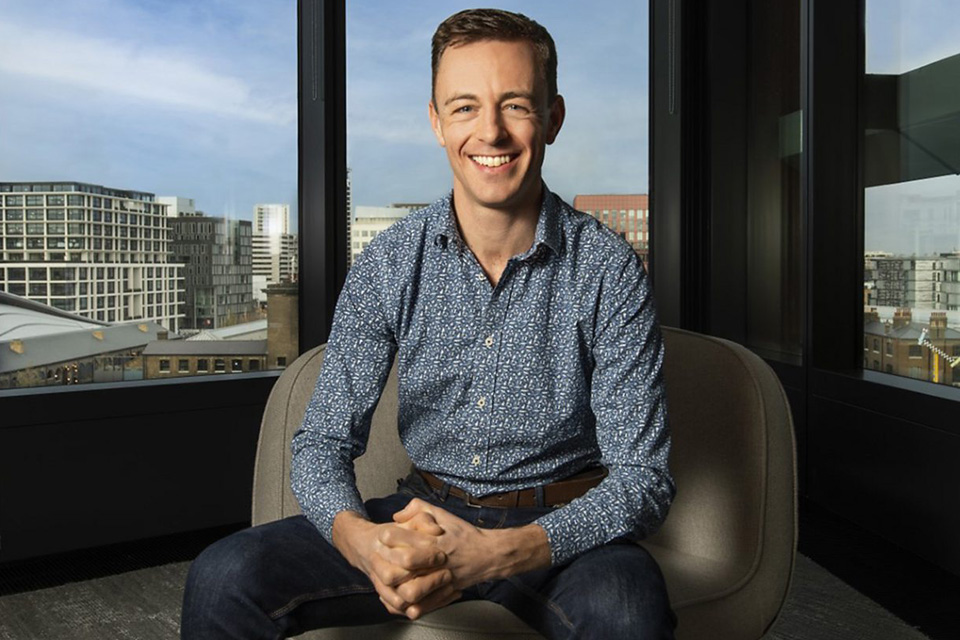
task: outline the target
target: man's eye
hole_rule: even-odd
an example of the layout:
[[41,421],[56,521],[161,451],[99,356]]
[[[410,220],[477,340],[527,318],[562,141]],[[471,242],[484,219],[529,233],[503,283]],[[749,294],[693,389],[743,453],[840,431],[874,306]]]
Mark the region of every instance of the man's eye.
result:
[[473,107],[469,105],[465,105],[455,109],[453,113],[469,113],[473,111]]
[[505,105],[505,110],[519,112],[528,112],[529,110],[528,108],[519,104],[512,103]]

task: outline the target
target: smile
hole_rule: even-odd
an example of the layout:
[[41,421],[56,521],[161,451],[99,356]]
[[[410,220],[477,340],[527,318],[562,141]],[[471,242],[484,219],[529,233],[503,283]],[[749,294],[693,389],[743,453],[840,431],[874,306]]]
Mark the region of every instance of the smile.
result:
[[482,155],[475,156],[470,156],[471,160],[483,166],[494,168],[510,163],[515,157],[515,156],[510,155],[488,156]]

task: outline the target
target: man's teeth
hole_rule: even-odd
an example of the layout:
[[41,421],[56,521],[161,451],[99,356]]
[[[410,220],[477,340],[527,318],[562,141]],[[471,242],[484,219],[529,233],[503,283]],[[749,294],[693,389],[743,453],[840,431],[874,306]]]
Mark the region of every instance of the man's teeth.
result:
[[487,167],[498,167],[511,161],[511,157],[508,155],[503,155],[501,156],[472,156],[471,158],[477,163]]

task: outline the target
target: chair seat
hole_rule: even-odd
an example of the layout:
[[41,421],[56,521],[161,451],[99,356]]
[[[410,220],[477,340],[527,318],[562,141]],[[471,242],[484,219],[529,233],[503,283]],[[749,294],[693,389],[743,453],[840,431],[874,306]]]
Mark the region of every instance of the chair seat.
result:
[[416,622],[397,621],[385,624],[313,631],[297,637],[302,640],[492,640],[499,638],[507,638],[515,640],[544,640],[541,636],[509,611],[499,605],[484,601],[457,603],[431,613]]

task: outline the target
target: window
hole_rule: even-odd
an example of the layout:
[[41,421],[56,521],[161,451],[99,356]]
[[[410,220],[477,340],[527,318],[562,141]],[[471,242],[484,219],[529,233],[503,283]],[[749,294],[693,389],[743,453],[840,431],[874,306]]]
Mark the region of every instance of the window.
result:
[[[146,379],[160,370],[144,360],[163,334],[176,341],[208,330],[224,340],[263,335],[273,293],[264,289],[297,282],[298,186],[298,2],[245,0],[209,6],[189,3],[173,11],[164,5],[122,0],[92,7],[54,0],[3,9],[5,57],[0,74],[0,100],[6,116],[0,143],[0,198],[0,267],[42,263],[97,269],[95,277],[83,278],[92,293],[79,304],[47,296],[45,284],[30,281],[19,291],[62,320],[62,309],[102,323],[136,321],[147,329],[137,334],[106,323],[99,329],[110,336],[94,346],[115,349],[117,341],[145,366],[125,369],[123,380]],[[89,325],[75,318],[73,324],[37,322],[36,334],[22,337],[32,357],[24,368],[0,370],[0,390],[46,383],[36,370],[61,366],[57,355],[68,351],[83,354],[72,361],[80,384],[100,381],[95,364],[105,355],[82,348],[62,350],[43,348],[55,325],[65,334]],[[267,207],[275,216],[279,236],[264,234],[268,246],[255,250],[254,211]],[[187,254],[176,252],[176,246],[199,244],[207,255],[230,256],[231,260],[190,271]],[[209,316],[199,316],[192,301],[208,286],[218,302]],[[176,227],[177,214],[205,217],[202,237]],[[182,357],[191,363],[204,353],[204,341],[183,341],[198,348]],[[46,42],[43,65],[38,67],[31,52],[39,41]],[[283,314],[298,314],[298,301],[282,300]],[[63,290],[76,290],[80,278],[67,278]],[[77,50],[88,52],[80,71],[76,65]],[[130,157],[140,157],[149,148],[149,162],[129,162]],[[279,260],[286,266],[277,277],[270,267]],[[145,289],[158,296],[155,305],[145,302]],[[147,268],[161,271],[144,286]],[[169,77],[182,78],[183,85],[170,89]],[[50,175],[63,176],[64,182],[41,182]],[[84,122],[85,135],[76,135],[76,122]],[[192,373],[175,361],[176,373]],[[295,296],[296,288],[287,287],[282,296]],[[235,182],[236,174],[256,177]],[[6,350],[1,326],[0,349]],[[52,98],[70,94],[68,102]],[[18,182],[4,182],[15,173]]]
[[960,140],[946,132],[954,127],[950,116],[960,110],[960,80],[954,71],[960,48],[948,23],[937,18],[937,3],[927,0],[866,0],[866,48],[864,90],[863,174],[864,178],[864,317],[896,330],[908,323],[920,343],[909,348],[911,358],[928,358],[930,365],[905,371],[894,365],[892,373],[944,384],[960,381],[944,358],[951,336],[960,337],[960,316],[953,312],[960,301],[960,290],[955,277],[960,267],[957,239],[960,229],[960,180],[954,167],[960,156]]
[[231,359],[231,372],[242,372],[243,368],[243,363],[242,359],[238,358]]
[[158,366],[160,373],[169,373],[170,369],[170,359],[159,359]]
[[190,373],[190,364],[188,359],[178,359],[178,373]]
[[248,362],[248,371],[260,371],[260,361],[255,359],[249,359]]
[[204,373],[209,372],[209,362],[207,358],[197,358],[197,373]]
[[221,359],[215,359],[214,364],[214,368],[215,372],[225,372],[226,369],[225,360]]

